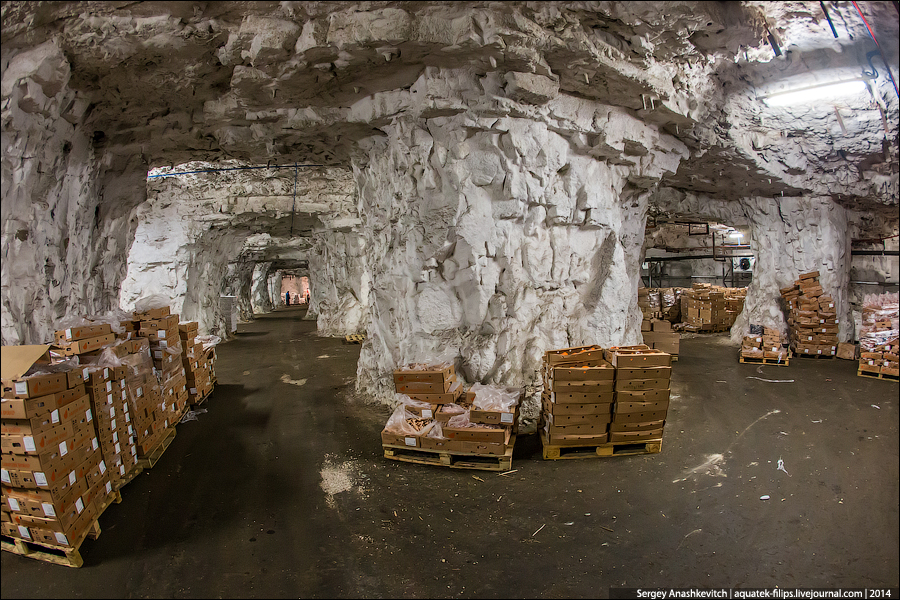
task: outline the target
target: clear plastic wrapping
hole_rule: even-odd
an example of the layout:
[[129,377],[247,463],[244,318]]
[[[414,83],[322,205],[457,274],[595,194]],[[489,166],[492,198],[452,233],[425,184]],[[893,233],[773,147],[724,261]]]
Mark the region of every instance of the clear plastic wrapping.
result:
[[136,301],[135,306],[135,311],[139,313],[165,307],[171,306],[172,302],[172,298],[167,295],[161,294],[154,294],[143,297]]
[[484,385],[477,383],[471,387],[469,391],[475,394],[473,402],[473,407],[480,410],[490,411],[509,412],[518,404],[520,397],[520,390],[501,386],[491,385]]
[[420,432],[408,422],[408,419],[418,419],[417,415],[409,412],[404,404],[400,404],[394,411],[385,426],[385,431],[397,435],[405,435],[416,436]]
[[208,350],[218,345],[223,340],[219,337],[214,335],[209,335],[199,336],[199,335],[195,337],[195,342],[203,344],[204,351]]
[[425,354],[416,362],[407,364],[399,367],[398,370],[402,371],[425,370],[440,370],[453,364],[458,353],[455,348],[449,348],[434,354]]

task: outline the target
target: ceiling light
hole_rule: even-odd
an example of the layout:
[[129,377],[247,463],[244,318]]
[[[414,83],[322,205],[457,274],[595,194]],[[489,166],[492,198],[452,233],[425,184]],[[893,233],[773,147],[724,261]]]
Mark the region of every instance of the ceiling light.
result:
[[731,238],[735,238],[739,239],[743,237],[743,233],[742,233],[738,231],[734,231],[730,232],[728,237]]
[[866,82],[862,79],[853,79],[817,85],[775,93],[762,97],[767,106],[781,106],[822,100],[828,98],[858,94],[867,90]]

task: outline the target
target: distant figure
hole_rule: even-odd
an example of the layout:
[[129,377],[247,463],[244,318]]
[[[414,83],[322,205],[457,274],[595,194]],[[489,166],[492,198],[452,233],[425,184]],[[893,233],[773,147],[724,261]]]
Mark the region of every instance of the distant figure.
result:
[[285,303],[286,305],[290,305],[290,292],[288,291],[286,292],[285,293]]
[[310,296],[309,290],[307,290],[305,294],[305,301],[308,305],[309,304]]

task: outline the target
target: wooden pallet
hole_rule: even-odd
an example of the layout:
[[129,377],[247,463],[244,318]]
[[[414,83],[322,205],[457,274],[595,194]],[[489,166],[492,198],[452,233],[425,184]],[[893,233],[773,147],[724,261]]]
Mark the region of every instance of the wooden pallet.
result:
[[354,334],[345,336],[345,343],[352,344],[362,344],[366,338],[366,334]]
[[[135,478],[143,472],[143,467],[136,465],[128,475],[123,479],[118,481],[114,486],[114,491],[119,492],[125,486],[132,482]],[[117,498],[116,503],[121,503],[121,494],[118,494]]]
[[759,358],[739,356],[740,363],[755,364],[762,364],[776,366],[789,366],[789,358],[793,355],[789,354],[787,358],[783,359],[767,358]]
[[692,325],[689,324],[684,326],[685,331],[697,333],[715,333],[728,331],[731,329],[732,325],[716,324]]
[[26,540],[4,536],[0,537],[0,549],[21,556],[54,564],[75,568],[83,567],[83,560],[79,550],[86,538],[97,539],[101,532],[99,517],[113,502],[120,503],[121,497],[120,492],[116,491],[104,500],[93,523],[88,527],[70,547],[47,544],[40,542],[30,542]]
[[[192,408],[201,405],[205,403],[214,390],[214,385],[208,392],[198,399],[194,401],[189,401],[188,406]],[[183,416],[184,412],[182,415]],[[179,420],[180,422],[180,417]]]
[[142,469],[148,469],[154,467],[158,461],[172,442],[176,434],[175,426],[167,429],[161,440],[153,447],[149,453],[139,458],[137,466]]
[[545,434],[541,432],[541,438],[544,460],[553,460],[576,459],[640,455],[652,454],[661,452],[662,439],[649,440],[641,442],[628,441],[624,442],[613,442],[597,445],[573,446],[565,446],[551,445]]
[[817,354],[798,352],[794,352],[793,356],[803,358],[826,359],[832,359],[836,358],[836,355],[826,354],[821,354],[815,353]]
[[416,448],[402,446],[388,445],[383,446],[385,458],[406,462],[447,467],[459,469],[468,469],[494,471],[502,472],[511,470],[513,450],[516,436],[511,436],[508,447],[504,455],[475,454],[462,452]]
[[858,376],[876,379],[882,379],[896,382],[900,382],[900,376],[884,373],[874,373],[876,372],[858,370],[857,374]]

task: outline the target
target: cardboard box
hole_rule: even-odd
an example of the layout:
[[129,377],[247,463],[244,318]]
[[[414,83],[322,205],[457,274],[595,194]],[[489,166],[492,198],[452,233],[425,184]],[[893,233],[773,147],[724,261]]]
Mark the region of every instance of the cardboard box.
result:
[[61,442],[73,436],[73,429],[70,423],[64,422],[49,429],[33,435],[9,434],[0,434],[0,447],[3,453],[22,454],[39,454],[54,447]]
[[545,382],[545,387],[552,391],[562,393],[573,393],[598,394],[615,391],[615,382],[613,379],[602,381],[552,381],[548,379]]
[[57,345],[63,344],[70,342],[102,336],[112,333],[111,324],[96,324],[94,325],[89,325],[74,327],[63,330],[59,330],[55,332],[55,338]]
[[590,423],[586,423],[566,425],[557,425],[547,421],[544,428],[551,436],[557,436],[565,439],[567,436],[604,435],[608,432],[609,422],[601,424]]
[[597,425],[595,426],[605,425],[611,422],[612,416],[611,412],[604,412],[600,414],[578,415],[561,415],[550,413],[545,411],[541,414],[544,421],[552,425],[560,426],[583,425]]
[[614,366],[618,368],[635,368],[658,367],[666,367],[671,365],[671,355],[645,346],[644,348],[616,347],[610,348],[607,352],[607,360]]
[[450,451],[458,451],[461,446],[460,442],[443,438],[434,438],[426,436],[418,439],[419,447],[429,450]]
[[548,443],[558,446],[592,446],[604,444],[608,442],[609,436],[607,432],[592,434],[574,434],[564,435],[554,434],[549,431],[550,426],[546,424],[542,430],[547,439]]
[[590,346],[583,346],[566,348],[547,351],[544,358],[546,364],[553,366],[562,364],[575,363],[589,364],[595,362],[601,365],[604,360],[604,349],[600,346],[592,345]]
[[658,410],[656,411],[632,412],[626,412],[614,413],[612,419],[612,423],[639,423],[663,420],[665,420],[667,412],[666,410]]
[[427,407],[423,407],[412,405],[406,405],[407,411],[421,418],[426,419],[433,419],[438,408],[438,405],[430,405]]
[[461,396],[463,389],[462,383],[455,380],[446,393],[431,393],[411,392],[406,394],[411,398],[419,401],[437,405],[453,403]]
[[610,413],[612,408],[612,403],[580,404],[572,404],[552,403],[550,399],[545,397],[543,402],[546,412],[556,415],[600,415]]
[[610,432],[610,442],[630,442],[628,441],[638,442],[652,440],[661,439],[663,434],[663,429],[659,429],[655,430],[638,431],[616,432]]
[[555,386],[557,382],[568,381],[613,381],[617,373],[612,365],[605,361],[595,361],[598,363],[593,365],[553,367],[549,370],[550,375],[550,379]]
[[641,323],[641,331],[644,332],[648,332],[652,331],[652,325],[650,320],[644,319]]
[[100,349],[107,345],[116,341],[113,333],[106,334],[81,340],[58,344],[56,347],[57,352],[66,356],[70,356],[84,353]]
[[477,427],[455,428],[445,425],[442,429],[444,437],[453,440],[479,442],[500,443],[504,444],[508,443],[510,435],[510,429],[506,427],[500,428],[495,428],[486,426],[482,427]]
[[597,393],[572,393],[550,392],[549,397],[550,402],[557,404],[596,404],[611,403],[615,400],[613,391],[608,391]]
[[135,320],[139,321],[161,319],[171,314],[169,306],[162,307],[134,313]]
[[26,378],[25,374],[35,365],[42,364],[40,360],[49,352],[49,346],[4,346],[3,350],[2,365],[2,395],[4,399],[22,399],[43,396],[65,391],[69,387],[66,372],[30,376]]
[[658,379],[621,379],[616,381],[615,388],[617,392],[636,390],[669,390],[670,380],[667,378],[660,378]]
[[668,402],[670,395],[670,389],[652,389],[648,390],[625,390],[616,392],[616,403],[631,402],[658,402],[663,401]]
[[669,404],[669,399],[663,400],[637,401],[624,401],[618,400],[613,407],[613,415],[628,413],[650,413],[654,412],[667,411]]
[[663,429],[665,422],[664,420],[657,420],[657,421],[626,423],[619,422],[610,424],[610,432],[618,432],[641,431]]
[[402,435],[396,434],[383,430],[381,434],[383,445],[413,447],[421,447],[421,443],[431,428],[431,426],[427,426],[416,435]]
[[671,367],[623,368],[616,369],[616,381],[617,383],[623,380],[640,379],[670,379],[671,373]]
[[12,498],[19,502],[26,502],[32,505],[35,504],[41,505],[47,503],[58,505],[65,505],[71,503],[76,498],[88,491],[87,483],[85,477],[70,483],[68,479],[64,480],[66,485],[55,490],[39,489],[7,488],[5,492],[8,498]]
[[43,413],[39,416],[22,419],[3,419],[0,423],[0,433],[11,434],[32,435],[49,429],[61,423],[74,419],[76,415],[81,416],[89,409],[89,398],[86,394],[82,397],[48,413]]
[[83,445],[77,446],[63,441],[61,444],[48,449],[44,453],[27,455],[2,454],[2,468],[9,470],[40,472],[53,471],[69,471],[76,466],[86,460],[88,453],[94,452],[90,446]]
[[[393,376],[395,385],[413,383],[418,383],[443,384],[451,380],[455,373],[453,365],[449,365],[439,370],[395,370]],[[442,392],[448,391],[450,387],[442,387]]]
[[664,320],[651,320],[652,328],[652,332],[672,332],[672,325],[670,321]]

